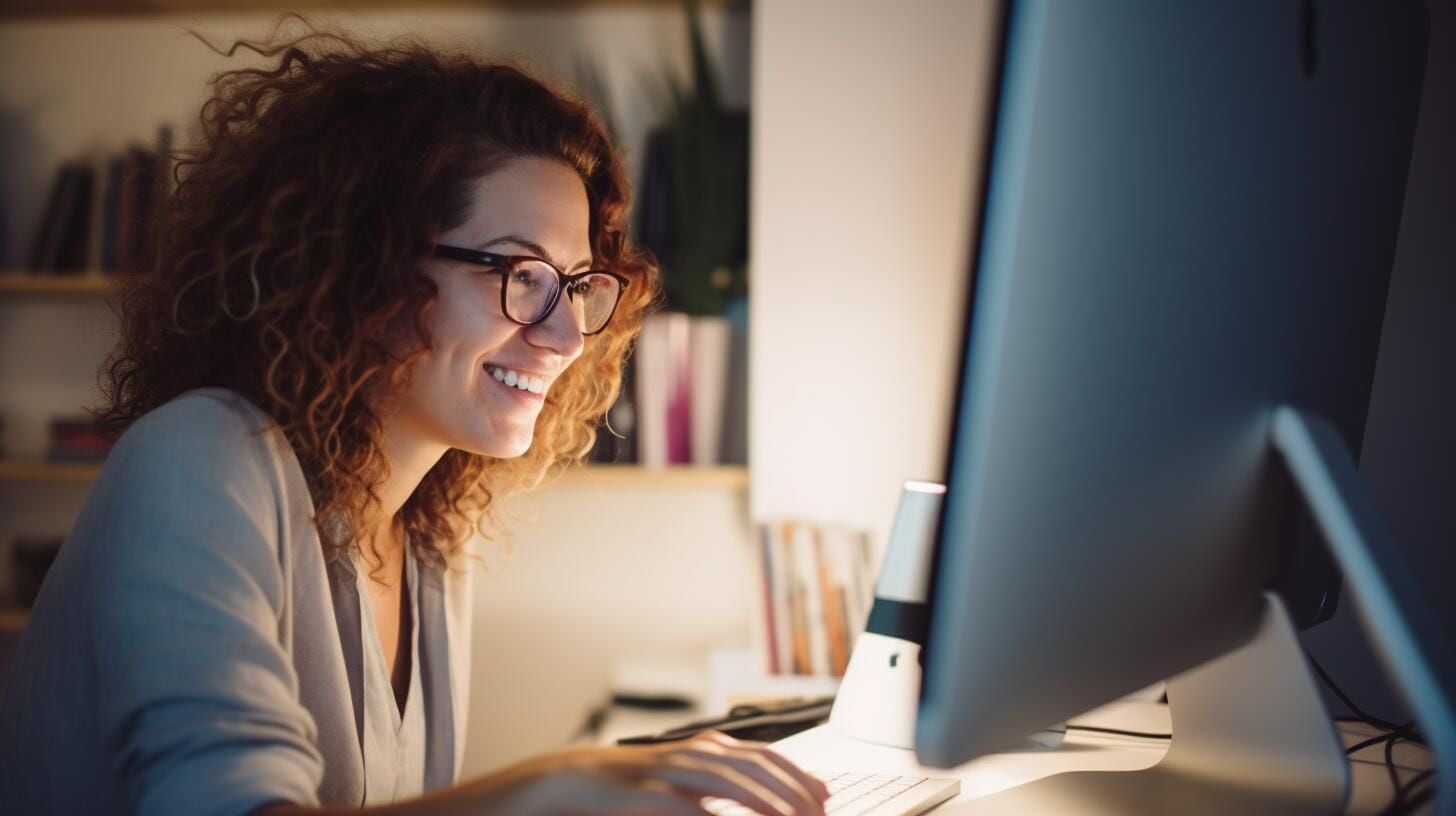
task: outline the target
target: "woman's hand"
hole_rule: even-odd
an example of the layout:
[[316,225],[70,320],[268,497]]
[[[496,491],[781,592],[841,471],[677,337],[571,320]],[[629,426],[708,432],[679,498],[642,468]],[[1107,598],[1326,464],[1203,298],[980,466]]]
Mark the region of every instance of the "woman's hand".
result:
[[440,794],[470,797],[476,793],[480,807],[463,812],[525,816],[648,814],[699,816],[710,813],[700,805],[701,798],[720,797],[734,800],[765,816],[822,816],[829,793],[825,785],[761,743],[741,741],[716,731],[705,731],[684,740],[647,745],[574,748],[535,758]]
[[[704,816],[710,813],[699,804],[703,798],[718,797],[734,800],[765,816],[823,816],[828,789],[821,781],[801,770],[762,743],[741,741],[711,729],[679,741],[645,745],[573,748],[527,760],[495,773],[414,799],[361,811],[372,816],[665,816]],[[253,816],[335,816],[362,812],[353,808],[306,808],[280,803],[255,811]]]

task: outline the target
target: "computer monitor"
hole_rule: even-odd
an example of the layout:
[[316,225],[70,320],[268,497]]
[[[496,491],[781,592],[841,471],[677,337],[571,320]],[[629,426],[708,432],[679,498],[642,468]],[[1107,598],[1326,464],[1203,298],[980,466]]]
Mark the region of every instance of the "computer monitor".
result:
[[1084,811],[1181,813],[1333,812],[1345,801],[1348,771],[1343,751],[1300,653],[1278,585],[1302,514],[1310,514],[1344,575],[1344,588],[1435,750],[1444,807],[1451,808],[1456,727],[1446,692],[1456,678],[1449,649],[1376,520],[1352,463],[1364,431],[1424,72],[1427,15],[1417,2],[1148,3],[1028,0],[1005,9],[1001,61],[985,168],[982,215],[971,242],[971,295],[930,594],[931,618],[914,742],[922,764],[947,768],[1167,677],[1174,735],[1168,755],[1151,771],[1123,774],[1063,774],[983,800],[967,812],[1044,813],[1070,803]]

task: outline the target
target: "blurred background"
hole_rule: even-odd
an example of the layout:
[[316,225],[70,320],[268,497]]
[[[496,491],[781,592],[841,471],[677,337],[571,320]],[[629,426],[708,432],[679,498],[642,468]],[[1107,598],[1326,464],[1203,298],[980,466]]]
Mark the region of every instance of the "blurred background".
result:
[[[621,402],[590,466],[511,506],[509,551],[491,546],[492,569],[478,577],[468,774],[566,744],[634,665],[661,679],[679,665],[718,694],[832,691],[838,666],[824,621],[804,620],[825,652],[802,664],[765,646],[764,561],[803,559],[801,541],[844,579],[801,590],[853,596],[878,564],[903,480],[941,478],[966,284],[968,225],[975,222],[996,6],[987,0],[772,0],[703,3],[697,16],[674,0],[488,1],[431,4],[192,0],[0,0],[0,602],[0,625],[13,643],[41,571],[83,501],[105,453],[79,409],[96,403],[96,371],[116,333],[108,298],[151,197],[165,192],[158,149],[190,140],[209,76],[255,59],[220,57],[185,31],[189,26],[216,44],[266,36],[280,12],[292,10],[371,38],[407,34],[519,62],[593,100],[614,131],[638,191],[638,236],[662,256],[669,308],[647,327]],[[1362,464],[1383,513],[1456,638],[1456,602],[1442,588],[1455,572],[1456,394],[1456,222],[1452,2],[1432,0],[1429,65]],[[1375,714],[1396,719],[1399,708],[1345,608],[1306,638],[1316,656]],[[850,637],[862,620],[840,619],[840,638]]]

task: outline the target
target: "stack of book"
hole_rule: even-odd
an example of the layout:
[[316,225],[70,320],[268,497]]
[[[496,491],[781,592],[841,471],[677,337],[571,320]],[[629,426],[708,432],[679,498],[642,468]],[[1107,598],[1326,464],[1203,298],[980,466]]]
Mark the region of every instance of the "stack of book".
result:
[[608,414],[608,426],[600,428],[591,461],[607,463],[635,463],[647,466],[743,464],[747,457],[742,428],[746,426],[746,377],[742,369],[747,345],[740,325],[725,317],[692,316],[667,310],[646,318],[625,371],[621,395]]
[[98,463],[104,460],[113,444],[90,417],[57,417],[50,421],[47,460],[56,463]]
[[819,526],[800,522],[784,521],[759,525],[755,607],[755,645],[767,673],[843,677],[855,640],[864,628],[873,598],[874,571],[868,534],[835,526]]
[[57,171],[31,244],[29,266],[33,271],[64,274],[95,270],[111,273],[140,271],[140,262],[156,201],[168,188],[170,165],[166,158],[170,151],[171,129],[162,127],[155,150],[134,145],[117,154],[97,158],[64,162]]

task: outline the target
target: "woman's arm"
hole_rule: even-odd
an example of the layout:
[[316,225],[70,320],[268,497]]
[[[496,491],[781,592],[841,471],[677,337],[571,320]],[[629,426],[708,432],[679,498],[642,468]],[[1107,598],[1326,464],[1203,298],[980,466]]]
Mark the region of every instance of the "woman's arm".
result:
[[133,425],[114,448],[76,529],[84,538],[88,577],[84,584],[95,612],[88,628],[100,686],[96,702],[100,739],[130,811],[140,814],[182,813],[215,816],[244,812],[270,800],[315,801],[324,770],[314,723],[298,698],[298,678],[277,631],[287,592],[279,554],[278,491],[264,445],[242,414],[218,399],[190,395],[158,409]]
[[[493,774],[412,800],[362,811],[373,816],[553,816],[564,813],[613,815],[646,813],[697,816],[709,813],[699,805],[703,797],[731,798],[766,816],[821,816],[828,791],[824,784],[761,744],[738,740],[710,730],[685,740],[654,745],[574,748],[525,761]],[[358,809],[301,807],[279,803],[256,812],[255,816],[340,816],[361,813]]]

